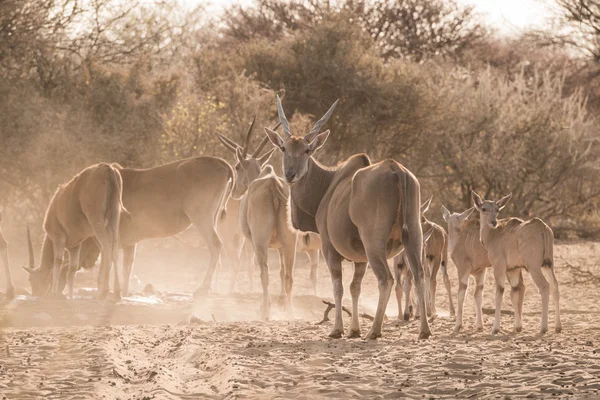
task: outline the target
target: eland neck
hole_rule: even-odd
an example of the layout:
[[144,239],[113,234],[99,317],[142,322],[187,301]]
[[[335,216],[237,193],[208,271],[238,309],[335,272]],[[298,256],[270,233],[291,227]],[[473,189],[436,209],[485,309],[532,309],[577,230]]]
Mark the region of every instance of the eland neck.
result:
[[[336,170],[323,166],[313,159],[311,157],[308,162],[308,168],[306,174],[295,184],[291,187],[290,203],[292,208],[292,220],[294,228],[306,231],[312,231],[317,232],[315,217],[320,204],[334,177]],[[296,211],[296,218],[294,218],[294,211]],[[297,213],[298,209],[301,213]]]
[[42,247],[42,251],[41,256],[39,267],[40,270],[50,270],[53,268],[54,258],[54,252],[52,240],[46,235],[45,235]]

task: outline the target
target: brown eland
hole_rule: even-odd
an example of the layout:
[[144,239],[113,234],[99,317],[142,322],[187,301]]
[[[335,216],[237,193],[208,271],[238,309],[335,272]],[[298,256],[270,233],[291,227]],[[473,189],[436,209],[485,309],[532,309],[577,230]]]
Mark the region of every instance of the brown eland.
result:
[[[329,337],[339,338],[343,334],[342,305],[343,290],[342,277],[342,263],[344,259],[354,262],[354,277],[350,288],[353,306],[349,337],[360,337],[358,305],[362,282],[368,261],[378,280],[379,298],[376,314],[367,338],[375,339],[381,336],[384,314],[393,286],[394,279],[387,262],[404,248],[409,265],[414,276],[419,305],[424,309],[423,276],[421,257],[423,235],[419,213],[420,199],[420,189],[419,182],[412,173],[395,161],[389,158],[373,165],[365,154],[355,154],[337,168],[327,168],[312,158],[316,151],[323,146],[329,135],[329,130],[321,133],[321,129],[330,117],[336,105],[337,101],[305,136],[292,136],[279,96],[277,106],[284,137],[267,128],[266,133],[273,144],[282,153],[284,177],[290,188],[290,204],[291,222],[294,228],[304,232],[312,231],[321,235],[323,255],[331,273],[336,312],[335,322]],[[427,318],[420,318],[420,338],[427,338],[431,334]]]

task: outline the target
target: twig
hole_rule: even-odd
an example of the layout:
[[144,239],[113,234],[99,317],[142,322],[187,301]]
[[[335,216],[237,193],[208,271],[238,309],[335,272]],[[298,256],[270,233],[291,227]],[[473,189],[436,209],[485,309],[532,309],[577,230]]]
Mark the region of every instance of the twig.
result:
[[562,257],[558,257],[564,264],[564,265],[569,271],[572,279],[564,284],[570,285],[591,284],[596,285],[600,285],[600,277],[592,273],[591,271],[582,269],[581,267],[572,265]]
[[[331,310],[335,308],[335,304],[328,301],[323,300],[322,302],[327,305],[327,307],[324,313],[324,316],[322,320],[317,323],[317,325],[320,325],[330,320],[328,316]],[[363,312],[359,314],[360,317],[373,321],[374,317],[370,315]],[[352,314],[350,310],[349,310],[344,306],[342,306],[342,310],[348,314],[350,316],[352,316]],[[387,317],[388,316],[384,315],[384,318],[387,322]]]
[[211,314],[213,320],[216,325],[217,321],[214,315],[215,314]]
[[8,343],[6,346],[6,352],[7,358],[10,358],[11,354],[10,356],[10,351]]

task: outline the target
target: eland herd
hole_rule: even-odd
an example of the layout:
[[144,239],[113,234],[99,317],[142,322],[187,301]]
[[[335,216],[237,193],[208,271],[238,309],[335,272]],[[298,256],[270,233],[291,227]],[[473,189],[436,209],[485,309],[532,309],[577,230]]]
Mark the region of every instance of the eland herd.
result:
[[[307,135],[293,135],[278,95],[277,108],[279,123],[273,129],[265,128],[265,137],[254,152],[248,152],[254,120],[241,146],[223,135],[217,134],[223,145],[234,154],[236,163],[233,167],[221,158],[205,156],[194,157],[147,169],[124,168],[117,164],[102,163],[88,167],[56,191],[47,209],[43,227],[45,232],[39,265],[35,266],[31,240],[28,232],[30,262],[27,268],[33,296],[61,297],[66,285],[69,298],[73,297],[74,279],[82,254],[102,254],[97,286],[99,298],[127,296],[137,243],[145,239],[170,237],[194,226],[207,243],[210,257],[206,274],[193,296],[200,297],[210,292],[214,272],[223,254],[231,264],[230,291],[234,291],[241,261],[254,253],[254,263],[259,268],[263,295],[260,313],[262,319],[270,319],[268,248],[279,251],[281,287],[280,305],[292,316],[293,271],[297,250],[307,253],[311,261],[310,279],[313,293],[317,295],[317,267],[320,255],[325,259],[331,276],[335,303],[335,320],[329,337],[340,338],[344,332],[342,316],[342,261],[354,263],[354,274],[350,286],[352,305],[351,323],[346,336],[361,337],[358,307],[362,280],[369,264],[377,280],[379,295],[376,312],[367,339],[381,337],[385,311],[395,282],[399,318],[409,319],[412,311],[411,290],[416,294],[415,314],[420,320],[419,339],[430,337],[429,316],[436,316],[435,298],[438,272],[441,268],[452,316],[455,311],[447,269],[449,253],[457,269],[459,283],[455,332],[462,328],[464,299],[471,274],[475,279],[476,328],[483,331],[482,296],[486,269],[491,266],[496,281],[494,335],[500,331],[500,311],[506,278],[511,287],[515,331],[520,332],[525,288],[522,271],[528,271],[542,297],[541,334],[548,331],[549,293],[555,303],[555,331],[561,332],[558,285],[553,264],[553,232],[542,220],[498,219],[498,214],[510,200],[510,194],[497,201],[484,199],[472,191],[473,207],[461,213],[452,213],[442,205],[442,215],[448,226],[448,231],[424,217],[432,198],[421,204],[420,183],[412,172],[391,158],[373,164],[366,154],[355,154],[335,167],[324,166],[312,157],[328,140],[330,130],[321,131],[337,106],[337,100]],[[6,242],[0,230],[0,259],[4,268],[7,298],[14,297]],[[281,152],[283,177],[279,177],[268,163],[275,150]],[[114,264],[113,293],[109,293],[109,272]],[[118,250],[123,249],[122,276],[118,271]],[[275,147],[260,155],[268,141]],[[65,268],[62,259],[66,250],[69,257]],[[479,218],[468,219],[477,211]],[[251,285],[253,273],[249,267]]]

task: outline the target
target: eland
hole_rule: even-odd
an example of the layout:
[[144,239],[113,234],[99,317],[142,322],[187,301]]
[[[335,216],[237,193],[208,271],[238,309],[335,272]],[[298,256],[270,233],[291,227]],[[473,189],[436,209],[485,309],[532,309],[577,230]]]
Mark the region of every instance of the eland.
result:
[[[273,145],[282,153],[284,178],[290,189],[290,209],[292,226],[299,231],[320,233],[322,243],[322,252],[331,273],[336,314],[334,326],[329,336],[338,339],[343,335],[342,302],[343,293],[342,274],[342,263],[344,259],[354,262],[354,275],[350,289],[352,297],[352,320],[347,337],[360,337],[358,305],[362,282],[368,261],[378,281],[379,297],[375,318],[366,338],[375,339],[381,336],[384,314],[393,287],[394,279],[387,262],[404,248],[408,262],[414,277],[419,306],[424,310],[425,304],[421,261],[423,240],[420,216],[420,185],[415,176],[395,160],[387,159],[375,164],[364,154],[353,155],[341,165],[335,168],[324,167],[312,157],[325,144],[330,132],[321,130],[331,115],[338,102],[333,105],[308,134],[301,136],[292,136],[279,96],[277,98],[278,115],[283,128],[283,138],[273,130],[265,128],[266,133]],[[420,338],[427,338],[431,335],[427,318],[420,318]]]
[[[553,254],[553,232],[541,219],[537,218],[527,221],[516,218],[497,219],[498,212],[503,209],[511,198],[512,194],[506,196],[497,201],[493,200],[485,200],[472,190],[472,200],[480,215],[480,240],[486,250],[493,269],[496,285],[495,308],[495,319],[491,334],[496,334],[500,331],[501,313],[501,305],[505,282],[507,277],[511,288],[511,299],[515,313],[514,327],[516,332],[520,332],[522,328],[522,318],[525,287],[523,282],[522,269],[527,270],[539,290],[542,301],[541,334],[548,332],[548,320],[549,294],[552,293],[555,307],[555,330],[558,334],[562,329],[560,317],[558,281],[555,276]],[[550,285],[544,276],[544,269],[549,273]]]

